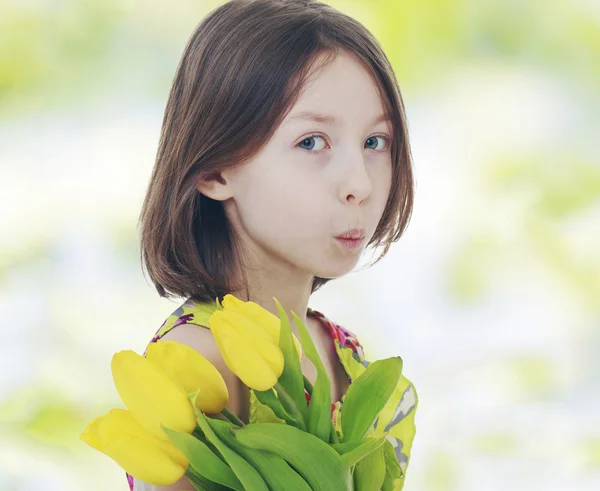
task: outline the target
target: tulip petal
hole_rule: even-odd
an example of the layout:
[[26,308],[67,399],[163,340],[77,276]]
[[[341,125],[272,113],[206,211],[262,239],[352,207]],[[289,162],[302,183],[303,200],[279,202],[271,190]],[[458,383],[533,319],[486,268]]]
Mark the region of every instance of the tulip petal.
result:
[[[273,387],[281,374],[282,370],[272,368],[273,364],[268,362],[264,357],[249,349],[243,349],[235,353],[235,362],[236,373],[243,383],[249,387],[259,391],[266,391]],[[281,355],[279,364],[283,367],[283,355]],[[274,356],[279,357],[278,353],[274,351]]]
[[227,404],[229,400],[228,390],[225,382],[218,369],[196,350],[185,344],[170,340],[158,340],[147,347],[146,358],[154,363],[188,394],[194,393],[199,390],[196,403],[202,412],[213,414],[220,412]]
[[283,356],[278,348],[271,341],[260,343],[251,341],[247,335],[237,330],[230,330],[222,329],[220,339],[224,348],[230,355],[231,364],[230,369],[247,385],[258,390],[267,390],[275,384],[282,371],[283,363]]
[[135,440],[127,441],[123,440],[108,446],[104,453],[116,462],[128,473],[136,478],[148,483],[161,486],[168,485],[175,483],[185,474],[186,468],[169,458],[167,454],[158,447],[153,447],[140,440]]
[[[130,411],[120,408],[113,408],[106,416],[106,420],[99,425],[99,437],[104,441],[116,441],[120,436],[125,434],[132,438],[145,441],[154,446],[158,447],[171,458],[183,466],[187,466],[188,462],[184,454],[174,445],[170,439],[166,440],[157,438],[141,426]],[[107,420],[111,424],[106,424]]]
[[185,392],[172,381],[170,377],[163,372],[153,363],[131,350],[123,350],[114,355],[111,364],[111,368],[116,389],[127,408],[138,423],[157,437],[165,440],[169,439],[160,426],[161,423],[170,428],[190,434],[196,426],[195,411]]
[[98,417],[88,424],[84,431],[80,434],[80,439],[92,447],[99,451],[104,452],[105,444],[102,440],[99,435],[99,426],[106,416],[107,415],[103,415]]
[[283,368],[283,356],[278,342],[272,340],[263,342],[260,342],[258,333],[261,333],[261,328],[255,322],[241,316],[235,326],[240,334],[244,334],[248,340],[260,354],[264,361],[276,372],[278,378]]
[[256,390],[268,390],[276,383],[283,370],[283,355],[279,347],[268,334],[253,322],[234,312],[228,312],[224,311],[215,311],[210,320],[210,327],[223,358],[229,369],[239,377],[244,384]]
[[[251,301],[244,302],[233,295],[227,294],[224,298],[222,304],[226,311],[235,312],[253,321],[269,333],[275,342],[279,345],[280,322],[280,318],[258,304]],[[296,336],[292,333],[299,359],[302,355],[302,347]]]
[[170,441],[165,441],[157,438],[147,431],[137,422],[129,411],[120,408],[116,408],[92,421],[80,436],[82,440],[111,458],[131,475],[148,483],[159,485],[167,485],[178,481],[186,471],[188,462],[184,454]]

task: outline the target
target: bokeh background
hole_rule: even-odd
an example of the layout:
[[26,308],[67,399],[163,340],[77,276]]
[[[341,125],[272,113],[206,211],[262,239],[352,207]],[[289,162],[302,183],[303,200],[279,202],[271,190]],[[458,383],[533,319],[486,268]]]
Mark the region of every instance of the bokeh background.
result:
[[[417,430],[405,491],[600,490],[600,6],[600,1],[411,0],[339,0],[328,2],[362,21],[379,38],[394,64],[406,104],[415,161],[416,197],[414,216],[405,235],[376,266],[367,269],[368,255],[355,272],[327,285],[312,297],[311,305],[357,334],[371,359],[400,355],[420,397]],[[164,106],[178,60],[195,25],[221,1],[95,0],[0,0],[0,322],[0,491],[127,490],[124,473],[112,460],[77,440],[79,434],[91,419],[120,404],[110,373],[110,358],[120,349],[141,351],[164,320],[181,303],[160,298],[141,271],[136,223],[156,151]]]

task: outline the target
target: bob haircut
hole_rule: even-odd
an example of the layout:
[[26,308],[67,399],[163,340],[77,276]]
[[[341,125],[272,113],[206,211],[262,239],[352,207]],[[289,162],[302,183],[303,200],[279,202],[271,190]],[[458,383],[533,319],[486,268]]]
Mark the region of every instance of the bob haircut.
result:
[[[341,50],[352,55],[371,74],[393,128],[391,149],[393,170],[390,194],[380,222],[367,246],[385,248],[375,263],[385,256],[392,243],[398,241],[408,224],[413,206],[413,185],[412,160],[403,101],[392,66],[375,37],[359,21],[318,0],[231,0],[210,12],[200,23],[190,37],[178,65],[165,110],[155,163],[139,217],[142,270],[144,263],[160,297],[190,297],[199,302],[212,302],[232,291],[248,291],[239,239],[225,213],[222,202],[209,198],[198,191],[197,184],[200,180],[216,179],[222,183],[221,171],[241,165],[260,152],[295,103],[310,75],[330,63]],[[311,294],[332,278],[314,277]],[[316,59],[323,60],[317,68]]]

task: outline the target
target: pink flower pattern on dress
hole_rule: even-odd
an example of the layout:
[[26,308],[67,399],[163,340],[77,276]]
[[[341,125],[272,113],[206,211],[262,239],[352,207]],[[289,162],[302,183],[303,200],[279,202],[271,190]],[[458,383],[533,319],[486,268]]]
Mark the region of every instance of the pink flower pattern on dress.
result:
[[[333,341],[338,341],[343,346],[350,348],[353,352],[353,356],[359,357],[359,361],[364,359],[364,351],[362,346],[358,340],[355,334],[350,331],[326,318],[324,314],[319,311],[309,308],[309,313],[318,318],[327,329]],[[333,417],[334,410],[336,406],[335,402],[331,404],[331,417]],[[305,388],[305,392],[307,403],[310,403],[310,395]],[[350,383],[352,380],[347,373]],[[344,402],[339,401],[341,406]]]

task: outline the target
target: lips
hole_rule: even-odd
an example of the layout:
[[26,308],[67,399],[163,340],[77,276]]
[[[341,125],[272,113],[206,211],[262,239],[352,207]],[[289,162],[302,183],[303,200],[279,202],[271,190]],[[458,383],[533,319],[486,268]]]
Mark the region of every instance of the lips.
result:
[[337,236],[336,237],[336,238],[343,239],[347,239],[356,240],[364,238],[365,233],[363,229],[358,228],[354,228],[354,229],[347,230],[344,234]]

